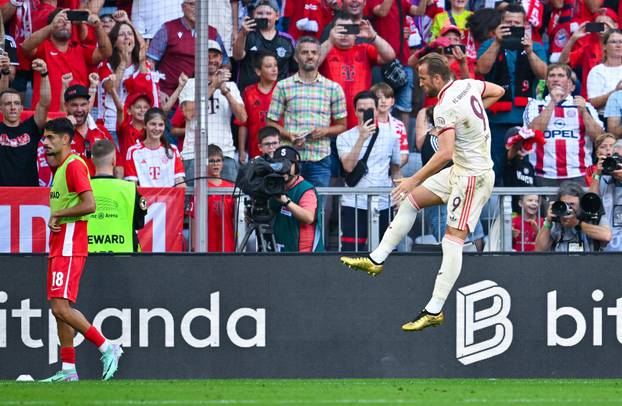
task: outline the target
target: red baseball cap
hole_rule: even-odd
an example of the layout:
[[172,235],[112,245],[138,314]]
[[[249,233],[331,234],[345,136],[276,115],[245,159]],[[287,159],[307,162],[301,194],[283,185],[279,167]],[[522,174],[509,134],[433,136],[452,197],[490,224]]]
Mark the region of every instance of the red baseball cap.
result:
[[451,31],[457,32],[456,33],[461,37],[463,36],[463,32],[462,31],[458,26],[454,25],[448,25],[444,27],[443,27],[441,31],[440,32],[439,37],[441,37],[445,35],[447,33]]

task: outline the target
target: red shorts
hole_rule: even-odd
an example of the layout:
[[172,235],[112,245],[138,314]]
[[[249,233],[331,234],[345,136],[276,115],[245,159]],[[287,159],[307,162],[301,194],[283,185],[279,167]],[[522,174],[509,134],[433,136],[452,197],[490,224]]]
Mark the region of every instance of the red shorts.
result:
[[75,303],[78,292],[80,279],[87,257],[74,256],[74,257],[57,256],[48,259],[47,288],[47,299],[58,298],[65,298]]

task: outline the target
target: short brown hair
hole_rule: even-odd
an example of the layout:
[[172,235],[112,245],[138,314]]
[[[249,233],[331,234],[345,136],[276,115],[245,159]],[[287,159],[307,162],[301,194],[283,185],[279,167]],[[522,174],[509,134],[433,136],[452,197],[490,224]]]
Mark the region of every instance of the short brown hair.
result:
[[222,159],[224,159],[224,155],[221,148],[214,144],[209,144],[208,147],[208,157],[215,156],[217,156],[221,158]]
[[610,138],[616,141],[617,139],[613,134],[609,133],[602,133],[595,138],[594,147],[595,150],[599,148],[605,140]]
[[546,76],[548,77],[549,74],[555,69],[563,69],[567,77],[568,78],[572,80],[573,78],[573,72],[571,68],[566,64],[558,63],[553,63],[547,66],[547,72]]
[[426,55],[419,60],[419,66],[422,66],[423,64],[427,65],[427,71],[430,76],[436,75],[440,75],[443,80],[447,81],[451,80],[451,71],[449,67],[447,58],[437,53],[432,52]]
[[372,86],[370,90],[376,95],[378,93],[382,94],[385,98],[394,98],[395,96],[394,90],[391,86],[384,82],[379,82]]
[[107,139],[103,139],[95,142],[93,145],[91,150],[93,162],[96,167],[107,164],[111,163],[111,161],[107,162],[105,161],[113,157],[116,150],[114,143]]

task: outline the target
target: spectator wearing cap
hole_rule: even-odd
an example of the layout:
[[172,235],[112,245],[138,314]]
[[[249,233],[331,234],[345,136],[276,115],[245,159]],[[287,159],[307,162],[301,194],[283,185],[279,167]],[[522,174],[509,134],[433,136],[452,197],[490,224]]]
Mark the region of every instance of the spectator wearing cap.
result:
[[[72,152],[81,156],[85,161],[89,169],[90,175],[94,176],[96,170],[91,158],[91,150],[96,141],[106,139],[114,143],[113,138],[105,127],[101,124],[96,122],[90,114],[90,105],[89,100],[91,96],[87,87],[80,85],[73,85],[66,90],[64,96],[64,103],[68,118],[73,122],[75,131],[71,144]],[[124,175],[122,166],[115,166],[115,175],[120,178]],[[116,162],[120,165],[123,163],[122,159],[118,156]]]
[[[372,66],[382,65],[395,59],[395,53],[390,44],[379,36],[367,20],[363,20],[359,23],[360,29],[360,34],[348,34],[344,26],[354,24],[354,17],[346,12],[339,12],[335,18],[335,25],[330,34],[329,39],[321,45],[320,72],[327,78],[341,85],[345,95],[348,115],[347,120],[347,128],[358,126],[358,121],[353,103],[354,98],[359,92],[369,89],[372,83]],[[371,43],[356,44],[356,37],[368,39]]]
[[257,83],[247,86],[242,93],[242,97],[248,118],[245,122],[233,121],[239,126],[238,135],[238,143],[239,161],[243,166],[249,160],[261,155],[258,136],[260,129],[265,127],[267,114],[270,107],[273,92],[277,82],[278,76],[278,62],[275,55],[267,52],[263,52],[258,54],[255,60],[255,70],[260,79]]
[[235,155],[236,151],[234,146],[231,125],[232,116],[240,122],[245,122],[247,118],[244,104],[238,88],[234,82],[230,80],[232,74],[229,70],[222,68],[222,56],[219,45],[211,39],[208,43],[209,49],[208,78],[208,105],[207,110],[208,118],[207,124],[210,131],[210,142],[220,147],[224,155],[224,165],[222,173],[223,178],[230,180],[236,180],[238,165]]
[[536,145],[535,152],[530,154],[530,162],[535,167],[536,186],[559,186],[564,180],[572,180],[584,185],[584,178],[587,168],[592,165],[593,140],[603,132],[603,126],[594,107],[581,96],[572,96],[574,85],[572,79],[572,70],[567,65],[551,64],[548,68],[546,84],[549,94],[543,100],[531,99],[526,107],[524,117],[525,126],[544,133],[545,143]]
[[[50,109],[52,111],[60,111],[62,90],[61,79],[64,74],[71,73],[73,77],[74,85],[89,86],[88,78],[89,70],[95,67],[102,61],[111,56],[112,52],[111,44],[108,36],[103,29],[98,15],[91,13],[88,18],[88,24],[94,28],[97,39],[97,45],[87,45],[71,40],[71,23],[67,17],[66,11],[58,9],[49,16],[49,25],[35,32],[23,42],[23,51],[27,58],[40,58],[47,63],[50,79],[52,99]],[[33,104],[36,104],[41,83],[41,77],[37,73],[34,77],[34,87]]]
[[[144,133],[144,115],[149,108],[154,107],[154,101],[157,96],[157,94],[138,91],[130,92],[123,102],[114,87],[111,87],[111,91],[110,95],[115,105],[116,117],[116,121],[115,126],[117,133],[120,152],[120,166],[124,164],[123,160],[130,146],[134,145],[140,142]],[[189,79],[183,72],[178,79],[178,87],[168,100],[162,106],[162,110],[166,113],[170,112]],[[117,80],[114,74],[109,77],[111,81]]]
[[43,60],[37,59],[32,62],[32,70],[42,75],[39,101],[35,108],[35,114],[25,121],[21,121],[21,114],[23,110],[23,106],[19,92],[13,89],[6,89],[0,93],[0,110],[2,114],[2,121],[0,125],[0,186],[38,186],[37,155],[37,149],[47,118],[50,102],[50,87],[46,64]]
[[313,252],[324,251],[321,229],[322,220],[320,199],[313,185],[304,179],[300,170],[300,161],[298,152],[290,146],[282,146],[274,151],[273,161],[278,162],[286,161],[292,163],[289,173],[284,175],[286,193],[270,200],[269,203],[271,211],[275,214],[273,229],[276,242],[283,252]]
[[[179,77],[183,71],[189,77],[194,77],[195,62],[196,12],[196,0],[184,0],[180,5],[184,16],[164,23],[150,42],[147,54],[151,64],[159,72],[164,75],[159,82],[163,103],[173,93],[177,86]],[[208,27],[210,41],[217,33],[213,27]],[[222,54],[223,48],[218,46]],[[159,2],[154,2],[154,7]]]
[[520,42],[520,50],[504,49],[504,38],[509,36],[511,32],[510,27],[524,27],[526,23],[526,14],[524,8],[518,4],[511,4],[502,11],[501,24],[496,28],[494,37],[484,42],[479,48],[477,54],[476,73],[485,76],[485,80],[501,86],[506,90],[504,96],[496,103],[489,107],[489,113],[488,117],[492,136],[491,145],[491,153],[494,164],[495,176],[495,185],[500,186],[502,182],[506,158],[505,135],[509,128],[523,125],[523,113],[529,97],[534,97],[538,79],[545,79],[547,74],[546,53],[542,45],[532,40],[527,32]]
[[581,93],[583,97],[587,98],[587,81],[588,75],[592,68],[599,64],[603,58],[603,39],[606,32],[611,29],[617,29],[618,27],[616,14],[608,8],[603,8],[599,13],[595,15],[594,22],[604,24],[605,28],[602,32],[590,33],[586,32],[586,26],[587,22],[582,23],[577,30],[575,30],[570,38],[563,48],[559,57],[559,63],[568,64],[574,69],[580,69],[582,74],[581,79]]
[[622,90],[622,32],[618,29],[613,29],[606,32],[603,38],[604,48],[604,57],[603,62],[597,65],[590,70],[587,79],[587,93],[588,99],[593,106],[598,110],[600,114],[604,114],[604,108],[609,97],[613,93],[618,90]]
[[[415,67],[419,59],[426,54],[431,52],[435,52],[445,56],[448,60],[449,66],[456,79],[466,79],[475,77],[475,61],[467,57],[466,52],[466,46],[463,45],[463,33],[461,29],[454,25],[448,25],[443,27],[438,38],[422,49],[411,55],[408,65]],[[434,101],[426,102],[426,106],[432,105],[436,103],[435,97]]]
[[[285,79],[297,69],[294,57],[294,44],[291,35],[277,32],[276,23],[279,18],[279,7],[275,0],[260,0],[252,12],[252,18],[245,19],[238,36],[233,46],[233,58],[240,62],[240,70],[238,82],[239,87],[242,91],[249,85],[257,82],[259,78],[254,68],[254,59],[260,51],[266,51],[276,55],[279,69],[279,80]],[[256,19],[261,19],[268,22],[264,25],[258,26]]]
[[[299,64],[299,72],[288,78],[277,83],[273,95],[267,119],[267,124],[279,129],[283,141],[294,145],[300,152],[302,164],[301,175],[315,186],[329,186],[331,173],[330,138],[336,136],[345,130],[347,113],[343,89],[336,83],[319,74],[320,45],[318,40],[312,37],[302,37],[298,42],[296,48],[296,58]],[[282,119],[284,124],[280,125]]]

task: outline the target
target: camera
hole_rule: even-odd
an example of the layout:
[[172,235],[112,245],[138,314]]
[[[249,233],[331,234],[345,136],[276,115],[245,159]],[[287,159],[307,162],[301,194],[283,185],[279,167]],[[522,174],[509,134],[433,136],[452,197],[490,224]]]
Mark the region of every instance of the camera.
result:
[[601,198],[595,193],[588,192],[581,197],[580,201],[580,205],[582,212],[580,218],[582,220],[594,224],[599,224],[600,218],[604,213],[604,211]]
[[269,208],[268,201],[270,198],[285,194],[285,178],[282,176],[290,173],[292,162],[288,160],[281,160],[277,162],[272,161],[269,157],[265,156],[256,158],[247,165],[241,168],[236,179],[236,187],[239,187],[243,192],[251,197],[250,202],[246,202],[247,214],[255,223],[269,223],[273,216]]
[[555,216],[553,220],[559,222],[561,217],[568,216],[574,214],[574,212],[572,209],[566,202],[562,201],[556,201],[552,204],[551,211],[554,216]]
[[603,167],[602,174],[605,175],[611,175],[614,171],[618,170],[622,163],[622,157],[617,153],[615,153],[610,157],[605,158],[602,163],[602,169]]

